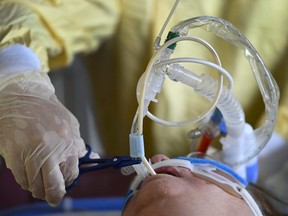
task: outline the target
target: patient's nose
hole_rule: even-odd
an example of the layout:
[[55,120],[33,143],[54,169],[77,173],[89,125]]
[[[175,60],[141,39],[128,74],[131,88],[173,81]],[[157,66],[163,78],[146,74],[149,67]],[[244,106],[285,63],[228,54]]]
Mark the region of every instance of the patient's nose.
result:
[[165,160],[169,159],[170,158],[165,155],[159,154],[155,155],[151,158],[151,160],[152,164]]

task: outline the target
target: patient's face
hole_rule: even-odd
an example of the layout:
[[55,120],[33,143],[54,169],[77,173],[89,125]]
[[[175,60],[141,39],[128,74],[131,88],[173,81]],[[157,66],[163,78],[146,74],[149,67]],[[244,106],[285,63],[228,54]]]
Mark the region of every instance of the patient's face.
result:
[[[127,205],[122,216],[175,216],[177,215],[182,216],[195,215],[199,216],[210,215],[228,216],[245,215],[254,215],[244,200],[229,194],[217,186],[193,175],[189,169],[178,167],[163,167],[156,171],[158,174],[145,179],[139,191],[131,199]],[[160,155],[156,155],[151,159],[153,163],[163,160],[168,159],[166,156]]]

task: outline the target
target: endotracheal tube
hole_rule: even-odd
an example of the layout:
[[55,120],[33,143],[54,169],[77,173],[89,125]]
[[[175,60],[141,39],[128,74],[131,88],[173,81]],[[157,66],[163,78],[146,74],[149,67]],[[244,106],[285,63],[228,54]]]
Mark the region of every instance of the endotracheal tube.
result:
[[[181,22],[172,28],[167,38],[167,40],[162,46],[158,46],[139,82],[137,88],[137,98],[139,105],[132,125],[130,137],[130,151],[132,157],[142,157],[144,166],[136,173],[142,172],[140,170],[146,169],[150,175],[156,174],[145,158],[143,135],[143,118],[147,116],[158,123],[169,126],[179,127],[196,124],[200,124],[203,119],[211,115],[214,110],[219,110],[223,117],[227,131],[226,136],[220,140],[222,147],[222,153],[217,153],[218,158],[221,157],[224,162],[235,167],[245,164],[257,155],[266,144],[270,138],[274,129],[278,106],[279,94],[278,86],[264,64],[258,53],[244,35],[228,22],[219,18],[203,16],[190,19]],[[188,36],[189,31],[195,28],[201,28],[225,40],[235,46],[242,49],[247,59],[250,64],[264,101],[266,114],[266,119],[262,126],[261,126],[254,131],[250,125],[245,122],[245,115],[241,105],[232,93],[233,80],[228,71],[223,68],[217,53],[210,44],[202,39],[192,36]],[[156,102],[156,95],[161,92],[162,86],[166,77],[192,87],[194,91],[211,101],[210,107],[201,115],[194,119],[182,122],[171,122],[160,119],[149,112],[149,105],[151,101]],[[192,41],[200,44],[210,52],[214,58],[214,62],[189,57],[175,58],[171,58],[177,43],[182,41]],[[206,74],[200,75],[193,73],[180,64],[189,63],[204,65],[218,71],[218,80]],[[224,77],[228,81],[228,85],[224,86],[223,81]]]

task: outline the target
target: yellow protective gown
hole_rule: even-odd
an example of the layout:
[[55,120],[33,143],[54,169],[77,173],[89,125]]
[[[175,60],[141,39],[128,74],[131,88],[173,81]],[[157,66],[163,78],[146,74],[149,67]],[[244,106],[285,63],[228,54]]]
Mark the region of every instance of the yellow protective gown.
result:
[[[0,48],[17,43],[24,44],[32,49],[38,55],[41,60],[43,71],[48,72],[61,67],[68,66],[73,60],[76,53],[90,53],[84,57],[90,74],[93,89],[93,93],[97,114],[96,120],[104,147],[109,155],[122,154],[128,154],[128,137],[131,125],[137,106],[135,90],[139,78],[143,72],[153,52],[152,45],[174,2],[173,0],[55,0],[0,0]],[[288,80],[288,65],[287,61],[288,53],[287,29],[288,17],[286,10],[288,6],[288,1],[278,0],[274,1],[266,0],[231,0],[181,0],[176,11],[164,33],[164,38],[170,27],[185,19],[202,15],[215,16],[226,19],[239,29],[251,41],[278,82],[281,92],[281,98],[276,131],[288,139],[288,88],[286,84]],[[222,42],[216,41],[214,45],[221,53],[223,65],[227,65],[235,81],[234,93],[244,107],[247,121],[255,126],[264,111],[261,105],[261,96],[243,54],[229,47]],[[191,95],[191,90],[181,86],[175,88],[165,85],[158,104],[152,108],[152,112],[156,115],[173,121],[184,120],[200,114],[206,105],[206,101],[201,98],[194,99]],[[149,120],[145,120],[144,135],[147,156],[157,153],[164,153],[170,156],[184,154],[189,151],[190,141],[186,135],[190,128],[170,128],[156,124]],[[203,58],[209,54],[195,47],[193,52]],[[177,48],[182,53],[191,50],[188,45]],[[200,36],[207,33],[199,32]]]

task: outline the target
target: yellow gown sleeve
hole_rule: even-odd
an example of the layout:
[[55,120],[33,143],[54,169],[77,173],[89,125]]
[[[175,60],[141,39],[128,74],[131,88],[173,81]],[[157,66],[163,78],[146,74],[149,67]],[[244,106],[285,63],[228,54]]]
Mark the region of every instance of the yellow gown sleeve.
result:
[[74,54],[81,52],[88,52],[96,49],[101,43],[106,38],[112,35],[116,25],[119,12],[118,0],[111,0],[107,1],[99,0],[71,0],[67,1],[63,0],[2,0],[0,4],[0,48],[17,43],[25,45],[33,50],[41,60],[42,70],[46,72],[67,65],[71,63]]

